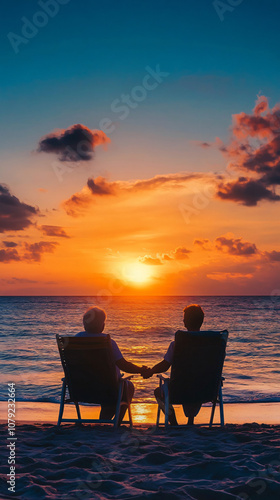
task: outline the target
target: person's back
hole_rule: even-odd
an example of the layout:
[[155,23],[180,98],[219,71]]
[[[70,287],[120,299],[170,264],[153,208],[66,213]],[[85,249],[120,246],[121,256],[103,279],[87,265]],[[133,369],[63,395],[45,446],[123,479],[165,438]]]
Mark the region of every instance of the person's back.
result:
[[[105,311],[97,307],[92,307],[84,314],[83,319],[84,331],[80,332],[75,336],[80,337],[103,337],[107,335],[103,333],[105,327],[106,315]],[[116,367],[118,378],[121,378],[120,371],[121,370],[128,373],[138,374],[138,373],[142,375],[146,373],[147,367],[139,367],[136,365],[125,360],[116,342],[111,337],[111,342],[113,357]],[[134,385],[130,380],[126,380],[124,386],[123,401],[127,402],[131,402],[134,392]],[[115,405],[110,406],[101,406],[100,419],[111,419],[115,413]],[[120,417],[120,422],[123,418],[126,410],[126,406],[122,406]]]
[[[184,310],[184,316],[183,321],[187,330],[193,332],[199,332],[204,319],[204,313],[200,305],[195,304],[187,306]],[[173,363],[175,342],[175,340],[171,342],[163,360],[152,368],[150,370],[149,376],[167,371]],[[188,424],[192,424],[195,416],[197,415],[202,405],[198,402],[197,404],[188,405],[184,404],[183,407],[185,415],[188,417]],[[160,388],[156,388],[154,393],[158,403],[164,408],[163,404],[164,398]],[[177,425],[177,422],[174,409],[170,404],[169,413],[169,422],[173,425]]]

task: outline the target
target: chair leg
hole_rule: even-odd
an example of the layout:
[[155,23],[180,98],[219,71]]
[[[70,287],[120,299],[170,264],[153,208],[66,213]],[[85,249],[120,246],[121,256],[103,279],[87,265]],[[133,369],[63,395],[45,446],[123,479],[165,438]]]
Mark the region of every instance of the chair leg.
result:
[[81,419],[81,415],[79,406],[78,402],[76,402],[74,403],[76,408],[78,418],[79,422]]
[[167,385],[165,391],[165,428],[168,428],[168,424],[169,410],[169,391]]
[[129,419],[130,427],[133,427],[133,423],[131,411],[131,406],[129,403],[128,408],[128,415]]
[[61,394],[61,398],[59,414],[58,419],[57,426],[60,426],[62,419],[64,408],[65,397],[66,391],[66,381],[67,380],[63,379],[62,390]]
[[119,425],[119,420],[121,405],[121,400],[123,392],[123,382],[121,379],[119,387],[118,399],[116,407],[116,410],[114,422],[114,428],[116,429]]
[[219,398],[220,414],[220,422],[222,428],[224,425],[224,414],[223,403],[222,386],[220,386],[219,393]]
[[159,427],[160,419],[160,406],[158,405],[157,413],[156,426],[157,427]]
[[211,414],[209,425],[209,428],[211,428],[213,423],[214,416],[217,400],[215,400],[214,402],[213,400]]

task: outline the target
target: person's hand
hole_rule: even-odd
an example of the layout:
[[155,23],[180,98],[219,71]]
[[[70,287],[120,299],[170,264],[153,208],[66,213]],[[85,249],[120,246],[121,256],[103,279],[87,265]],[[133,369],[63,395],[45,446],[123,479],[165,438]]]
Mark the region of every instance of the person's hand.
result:
[[153,374],[152,369],[147,367],[148,366],[142,366],[141,368],[141,372],[140,372],[142,377],[145,379],[147,379],[153,376]]

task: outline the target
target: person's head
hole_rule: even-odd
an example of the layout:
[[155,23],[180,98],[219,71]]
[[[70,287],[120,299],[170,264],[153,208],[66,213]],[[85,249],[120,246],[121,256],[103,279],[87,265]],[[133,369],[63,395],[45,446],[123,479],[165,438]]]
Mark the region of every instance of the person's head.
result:
[[201,307],[195,303],[184,308],[184,323],[187,330],[192,331],[199,331],[204,319],[204,313]]
[[98,307],[93,307],[89,309],[88,309],[84,315],[83,318],[83,322],[84,328],[87,333],[101,333],[104,329],[105,325],[106,315],[105,311],[101,309]]

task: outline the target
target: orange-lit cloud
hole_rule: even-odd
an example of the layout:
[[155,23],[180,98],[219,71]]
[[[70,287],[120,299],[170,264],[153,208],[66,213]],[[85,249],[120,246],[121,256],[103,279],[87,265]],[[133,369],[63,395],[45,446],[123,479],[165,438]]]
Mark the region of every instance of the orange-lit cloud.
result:
[[259,252],[255,244],[244,241],[242,241],[242,238],[229,238],[223,236],[216,238],[216,249],[228,253],[232,255],[241,256],[248,256],[257,255]]
[[193,173],[183,173],[181,174],[172,174],[156,176],[152,178],[148,179],[132,181],[117,181],[111,182],[102,177],[92,178],[88,179],[87,184],[81,191],[74,194],[68,200],[64,201],[62,205],[68,215],[75,216],[81,215],[94,201],[96,197],[111,196],[128,196],[161,189],[183,189],[191,182],[195,180],[202,182],[215,182],[216,176],[211,174]]
[[229,167],[243,173],[243,174],[236,179],[226,182],[221,182],[218,187],[217,197],[223,200],[229,200],[237,202],[247,206],[256,206],[261,200],[274,201],[280,201],[280,196],[275,190],[280,184],[280,104],[278,104],[271,110],[269,110],[268,101],[265,96],[259,96],[252,114],[242,112],[233,116],[232,137],[229,144],[220,146],[220,150],[230,160]]
[[61,226],[47,225],[41,225],[43,226],[39,226],[39,228],[42,232],[44,235],[54,237],[70,238],[70,237]]
[[174,250],[174,251],[160,255],[154,257],[150,255],[145,255],[144,257],[140,257],[139,260],[141,263],[149,265],[162,265],[165,261],[180,260],[184,260],[189,258],[189,253],[190,255],[191,251],[184,247],[179,247]]
[[5,263],[5,264],[17,261],[26,262],[41,262],[42,256],[46,253],[53,253],[55,249],[58,244],[57,242],[49,242],[39,241],[41,242],[29,243],[24,242],[22,246],[15,248],[9,248],[9,245],[4,243],[7,248],[0,248],[0,262]]

